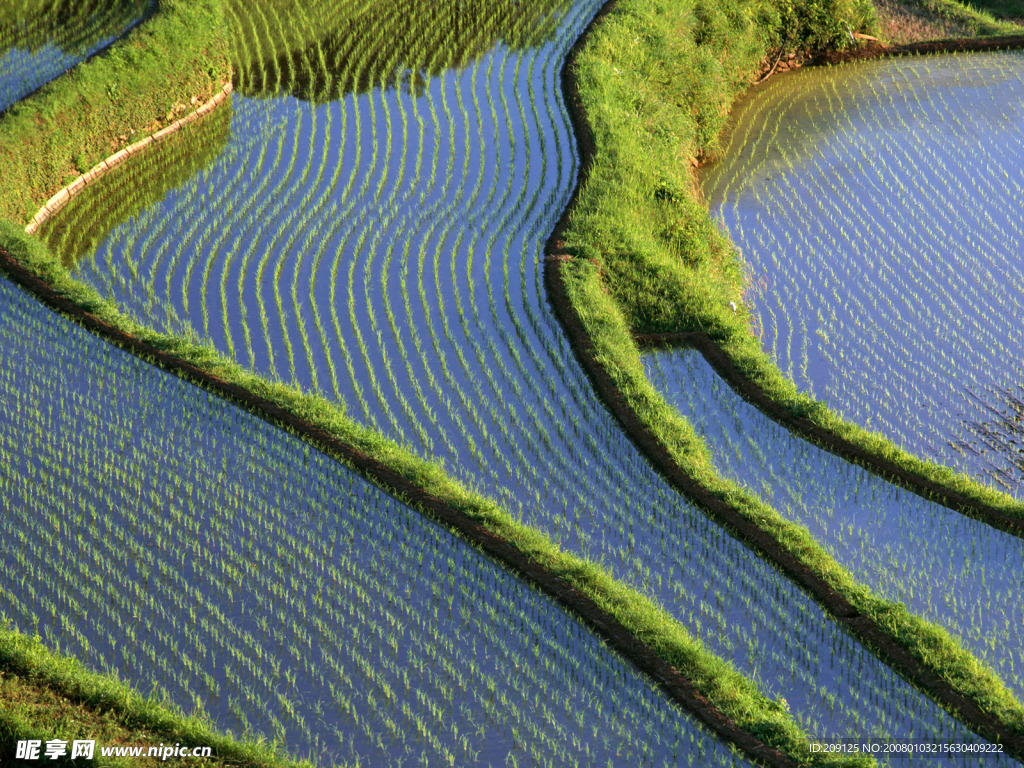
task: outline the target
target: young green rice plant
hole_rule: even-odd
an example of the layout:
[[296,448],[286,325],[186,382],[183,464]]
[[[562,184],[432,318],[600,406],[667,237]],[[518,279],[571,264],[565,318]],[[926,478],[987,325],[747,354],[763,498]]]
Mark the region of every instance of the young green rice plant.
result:
[[[738,110],[736,131],[718,165],[710,168],[704,183],[712,206],[742,249],[751,271],[766,275],[771,289],[758,296],[752,307],[766,333],[765,346],[800,388],[914,453],[950,465],[1016,495],[1024,478],[1019,459],[1020,432],[1015,423],[1013,362],[1021,345],[1017,323],[1006,321],[1019,315],[1018,295],[1024,276],[1014,258],[1024,234],[1011,212],[1019,206],[1021,188],[1018,101],[1020,56],[1008,53],[909,59],[795,74],[765,88]],[[769,106],[784,122],[765,123],[760,116]]]
[[1015,586],[1024,556],[1021,540],[905,491],[794,436],[737,396],[694,350],[653,353],[645,360],[649,377],[675,407],[694,424],[710,446],[717,467],[725,475],[749,487],[791,519],[807,527],[841,563],[878,594],[906,604],[909,609],[948,629],[979,657],[989,663],[1018,696],[1024,696],[1021,665],[1023,618]]

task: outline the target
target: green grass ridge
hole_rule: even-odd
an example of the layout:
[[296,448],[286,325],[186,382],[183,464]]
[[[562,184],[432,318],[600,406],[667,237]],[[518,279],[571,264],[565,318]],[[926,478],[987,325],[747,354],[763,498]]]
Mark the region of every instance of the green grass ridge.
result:
[[38,93],[12,106],[0,118],[0,166],[3,170],[4,189],[0,195],[0,218],[26,223],[52,195],[79,175],[127,145],[146,137],[191,109],[192,98],[204,103],[231,77],[221,0],[159,0],[157,10],[149,19],[105,51],[44,86]]
[[[281,753],[279,745],[248,739],[242,740],[216,730],[206,715],[200,711],[188,717],[170,702],[146,698],[114,677],[89,671],[76,659],[59,654],[45,647],[39,637],[29,637],[0,623],[0,671],[14,675],[30,685],[43,687],[90,710],[112,713],[128,729],[139,729],[152,732],[168,743],[180,742],[185,745],[212,747],[212,765],[264,766],[268,768],[301,768],[312,764],[290,760]],[[0,747],[5,755],[14,755],[14,741],[27,738],[72,740],[76,738],[94,738],[91,734],[69,732],[66,727],[56,727],[50,722],[30,722],[13,702],[0,703]],[[99,757],[99,747],[107,745],[99,742],[95,756]]]
[[[1021,507],[1013,499],[943,467],[918,459],[880,436],[844,421],[822,404],[800,394],[762,349],[751,331],[749,310],[731,311],[729,301],[742,302],[742,265],[737,251],[713,223],[692,176],[693,160],[714,153],[732,101],[748,86],[757,67],[780,36],[780,29],[764,28],[741,13],[756,5],[740,0],[724,6],[741,11],[722,18],[720,32],[709,36],[700,23],[702,0],[692,7],[644,0],[622,0],[595,33],[575,63],[581,98],[597,147],[590,175],[564,234],[565,252],[575,257],[562,265],[567,294],[593,343],[598,360],[636,414],[685,472],[766,532],[955,689],[976,702],[1013,732],[1024,733],[1024,708],[995,673],[966,650],[947,631],[909,613],[903,605],[879,599],[838,564],[804,527],[790,522],[756,496],[717,475],[705,442],[648,381],[633,333],[704,331],[720,344],[742,372],[790,410],[911,471],[1004,510],[1020,513]],[[834,42],[797,34],[789,40],[798,47]]]

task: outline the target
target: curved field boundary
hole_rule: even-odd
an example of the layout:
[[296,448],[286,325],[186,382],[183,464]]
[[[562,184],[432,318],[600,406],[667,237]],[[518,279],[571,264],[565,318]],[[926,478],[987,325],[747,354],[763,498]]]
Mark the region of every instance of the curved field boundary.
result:
[[868,450],[856,442],[795,412],[770,394],[753,379],[743,373],[725,349],[704,332],[682,332],[659,334],[637,334],[634,338],[640,348],[683,346],[693,348],[700,352],[712,367],[740,396],[777,422],[830,452],[876,473],[888,481],[1007,533],[1024,538],[1024,519],[904,467],[886,457]]
[[233,89],[232,83],[228,82],[217,93],[198,108],[184,117],[176,120],[164,128],[149,136],[122,149],[103,160],[53,195],[40,209],[26,226],[25,231],[31,236],[51,216],[59,211],[84,189],[113,169],[151,145],[173,135],[210,112],[229,97]]
[[869,43],[857,48],[823,53],[811,61],[811,65],[832,65],[844,62],[910,55],[939,54],[977,52],[989,52],[1024,49],[1024,35],[927,41],[893,46],[886,46],[880,43]]
[[428,492],[391,467],[270,400],[211,373],[107,323],[76,304],[20,264],[13,256],[0,246],[0,271],[51,309],[68,317],[94,334],[186,380],[196,383],[279,427],[286,428],[320,450],[345,462],[401,499],[459,533],[490,556],[580,618],[589,627],[611,647],[649,676],[674,700],[721,737],[762,765],[787,768],[800,764],[791,757],[756,738],[719,709],[688,679],[587,594],[531,557],[528,553],[443,499]]
[[[842,625],[886,663],[985,738],[1003,745],[1008,753],[1019,759],[1024,759],[1024,733],[983,708],[973,699],[962,694],[900,642],[875,618],[862,612],[847,595],[836,589],[819,573],[783,544],[768,530],[752,520],[731,501],[724,499],[685,470],[636,412],[597,358],[596,349],[567,294],[562,275],[563,264],[572,257],[552,253],[546,263],[545,276],[550,298],[578,357],[602,399],[640,450],[672,485],[702,508],[810,594]],[[706,346],[725,356],[710,340]],[[705,348],[694,344],[703,353]]]
[[[76,65],[95,57],[101,55],[118,42],[122,38],[151,17],[156,7],[156,0],[153,0],[150,6],[143,15],[129,24],[124,28],[113,38],[93,50],[86,56],[75,64]],[[18,101],[30,98],[40,92],[49,82],[43,82],[20,98]],[[0,115],[7,110],[5,109],[0,109]],[[34,19],[32,23],[38,23],[39,19]]]
[[[860,425],[847,422],[822,403],[815,403],[827,412],[829,424],[808,417],[806,405],[789,398],[773,397],[763,381],[783,376],[777,369],[766,371],[755,361],[753,374],[744,371],[727,343],[719,343],[709,334],[697,331],[662,333],[635,333],[634,338],[640,347],[683,345],[697,349],[722,378],[742,397],[774,420],[836,455],[853,462],[912,492],[1017,537],[1024,538],[1024,503],[957,472],[951,467],[910,454],[887,439],[868,434]],[[1024,35],[928,41],[896,46],[871,43],[853,49],[825,52],[812,59],[806,66],[827,66],[848,62],[916,55],[1024,50]]]
[[[1009,534],[1024,539],[1024,504],[957,472],[951,467],[918,457],[875,435],[868,437],[862,427],[844,420],[821,403],[814,404],[828,412],[827,422],[808,417],[806,405],[791,398],[773,397],[765,382],[783,376],[777,369],[767,370],[756,361],[751,372],[737,362],[734,344],[731,339],[720,342],[707,333],[699,331],[662,333],[634,333],[634,339],[640,347],[683,345],[697,349],[714,369],[738,394],[772,419],[832,453],[853,462],[910,491]],[[847,62],[915,55],[1024,50],[1024,35],[931,41],[895,46],[874,43],[843,51],[826,52],[815,57],[807,66],[827,66]]]
[[[949,636],[917,618],[892,611],[893,607],[873,597],[814,543],[808,546],[807,539],[758,499],[717,478],[708,484],[683,465],[635,408],[632,393],[625,392],[601,360],[610,357],[596,346],[584,317],[570,297],[566,276],[567,267],[576,263],[575,257],[564,252],[563,236],[589,178],[597,150],[594,133],[581,97],[579,84],[573,64],[577,48],[562,71],[562,85],[582,159],[573,196],[547,243],[544,275],[548,296],[578,359],[601,398],[635,444],[669,482],[806,591],[842,625],[886,663],[986,739],[1002,744],[1005,751],[1018,759],[1024,759],[1024,709],[991,673],[967,696],[924,659],[950,653],[955,659],[953,672],[971,681],[971,660],[980,671],[977,660],[952,645]],[[699,334],[660,334],[650,338],[707,338],[707,346],[728,357],[705,333]],[[901,642],[898,635],[913,638],[912,642]],[[928,632],[927,638],[915,637],[922,630]],[[635,346],[630,335],[624,341]]]
[[[0,671],[9,679],[14,678],[30,689],[44,689],[47,693],[65,700],[57,703],[58,717],[47,720],[45,706],[39,709],[44,713],[40,719],[24,713],[32,708],[31,694],[23,694],[28,700],[19,699],[8,720],[0,708],[0,744],[13,750],[15,745],[5,737],[66,740],[96,738],[95,733],[85,732],[92,718],[117,721],[114,727],[130,745],[141,735],[153,745],[158,741],[212,747],[212,757],[204,761],[204,765],[261,768],[310,768],[309,761],[294,761],[276,752],[271,745],[236,739],[229,735],[218,733],[208,720],[194,716],[189,717],[143,696],[115,678],[86,670],[78,660],[57,654],[43,646],[39,641],[0,625]],[[166,765],[186,765],[195,763],[185,759],[171,760]],[[66,716],[69,701],[75,711],[70,719]],[[19,705],[29,704],[22,712]]]

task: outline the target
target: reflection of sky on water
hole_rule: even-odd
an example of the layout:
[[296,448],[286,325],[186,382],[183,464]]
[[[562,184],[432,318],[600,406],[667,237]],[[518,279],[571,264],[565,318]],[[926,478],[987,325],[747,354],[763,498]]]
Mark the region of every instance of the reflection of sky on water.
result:
[[823,399],[850,419],[882,433],[909,450],[982,477],[1016,494],[1023,488],[1019,434],[973,426],[990,419],[989,406],[1000,408],[995,392],[1016,390],[1022,383],[1019,363],[1024,345],[1021,298],[1024,293],[1024,234],[1019,213],[1024,204],[1024,54],[1002,53],[883,60],[835,68],[806,70],[772,81],[741,103],[723,159],[707,171],[703,182],[713,209],[742,251],[756,290],[750,295],[766,348],[801,389]]

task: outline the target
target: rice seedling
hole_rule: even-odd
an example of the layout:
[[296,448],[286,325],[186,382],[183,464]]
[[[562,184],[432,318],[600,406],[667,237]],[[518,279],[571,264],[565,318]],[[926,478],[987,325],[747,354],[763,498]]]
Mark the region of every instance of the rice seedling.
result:
[[736,130],[717,165],[710,168],[704,182],[713,210],[742,248],[751,274],[763,275],[768,288],[751,297],[757,324],[765,329],[764,346],[798,386],[857,422],[923,457],[949,465],[1017,496],[1024,480],[1020,457],[1020,385],[1014,364],[1023,341],[1014,318],[1019,315],[1021,231],[1013,212],[1019,206],[1023,178],[1020,172],[1020,54],[1011,52],[884,61],[798,74],[771,84],[738,108]]
[[[478,3],[468,24],[461,3],[330,4],[288,11],[271,2],[232,5],[238,91],[228,142],[217,156],[107,234],[92,256],[78,260],[80,276],[151,326],[199,335],[263,375],[333,398],[364,423],[448,465],[453,475],[503,501],[515,514],[657,600],[713,649],[784,700],[811,734],[970,736],[957,723],[852,641],[803,595],[677,496],[627,442],[594,397],[546,305],[539,270],[541,244],[567,201],[575,175],[574,142],[557,87],[561,62],[598,3]],[[474,587],[452,541],[432,539],[393,502],[376,497],[348,476],[317,496],[319,473],[338,474],[307,448],[234,421],[152,442],[139,420],[165,435],[167,411],[188,429],[209,423],[213,403],[161,391],[158,399],[98,410],[106,379],[98,375],[80,417],[93,435],[115,434],[97,471],[77,434],[55,448],[46,429],[35,428],[32,455],[79,456],[97,491],[70,483],[36,485],[37,471],[19,447],[8,454],[23,470],[11,480],[23,497],[77,514],[78,529],[95,521],[119,546],[96,547],[86,562],[108,585],[67,602],[102,615],[108,638],[127,632],[122,612],[156,593],[174,608],[147,603],[160,623],[139,642],[88,640],[90,658],[129,669],[148,668],[179,699],[216,687],[221,714],[309,749],[333,743],[320,754],[377,755],[420,752],[428,764],[448,764],[487,752],[493,741],[473,747],[474,722],[450,719],[456,693],[477,695],[492,722],[502,722],[501,750],[517,763],[603,762],[608,755],[645,765],[676,760],[682,727],[614,690],[586,704],[625,724],[604,744],[537,725],[563,718],[544,685],[554,665],[516,646],[539,610],[510,599],[510,629],[484,630],[503,676],[490,687],[467,683],[446,658],[463,653],[465,609],[513,587]],[[59,595],[85,579],[55,581],[32,546],[33,606],[52,642],[80,642],[55,622]],[[167,488],[146,481],[131,456],[164,457]],[[35,401],[11,396],[21,424],[50,393],[30,383]],[[332,692],[309,707],[288,693],[305,685]],[[17,523],[60,536],[60,515]],[[331,706],[345,724],[322,730],[315,713]],[[66,485],[87,499],[88,517],[62,495]],[[409,540],[380,525],[382,518],[401,519]],[[102,361],[120,376],[132,366],[107,354]],[[218,673],[206,666],[206,647],[220,650]],[[393,574],[396,582],[359,578],[369,571]],[[213,642],[192,634],[196,615]],[[200,460],[175,449],[175,441],[193,446]],[[807,340],[798,338],[802,369],[807,369]],[[202,516],[211,497],[225,513]],[[566,702],[564,718],[578,718],[580,707]],[[379,560],[398,546],[404,560]],[[639,722],[661,722],[661,737]],[[144,171],[127,167],[126,184]]]
[[[49,645],[146,689],[162,690],[186,709],[197,699],[218,727],[278,737],[293,754],[311,755],[319,764],[377,764],[421,752],[427,764],[603,765],[620,759],[643,766],[674,765],[676,754],[693,754],[702,765],[744,765],[571,617],[467,545],[295,438],[109,346],[47,311],[4,281],[0,283],[0,390],[5,407],[0,424],[3,539],[25,542],[1,567],[0,613],[22,631],[37,631]],[[62,620],[84,610],[89,623]],[[597,731],[605,740],[579,750]],[[77,535],[92,525],[95,535]]]

